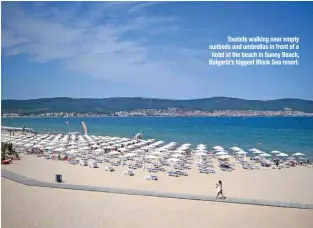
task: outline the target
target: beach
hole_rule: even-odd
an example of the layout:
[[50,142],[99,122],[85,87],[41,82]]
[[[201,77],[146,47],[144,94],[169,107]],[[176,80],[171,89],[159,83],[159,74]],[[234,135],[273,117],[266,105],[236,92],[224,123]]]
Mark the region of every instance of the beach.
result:
[[121,173],[128,168],[124,167],[115,167],[115,172],[108,172],[104,171],[104,164],[100,164],[100,168],[92,168],[69,164],[65,161],[59,161],[47,160],[43,158],[32,155],[22,155],[22,159],[11,164],[1,168],[33,179],[48,182],[55,182],[55,174],[62,174],[64,182],[70,184],[78,184],[83,185],[112,187],[130,189],[150,190],[154,191],[208,195],[212,196],[216,195],[215,183],[219,180],[223,180],[223,189],[225,196],[230,197],[246,198],[303,203],[313,203],[313,185],[312,181],[313,177],[313,168],[310,168],[298,166],[287,169],[275,170],[271,169],[249,170],[245,170],[240,167],[235,168],[233,172],[224,172],[217,168],[215,174],[200,174],[196,166],[193,164],[191,170],[188,171],[189,176],[182,176],[177,178],[167,176],[165,172],[161,172],[157,173],[159,181],[148,181],[143,179],[145,175],[152,174],[140,169],[135,170],[135,176],[125,176]]
[[43,133],[49,132],[67,134],[69,131],[65,121],[69,121],[72,132],[83,132],[81,121],[85,122],[88,128],[88,135],[107,136],[113,136],[133,138],[135,134],[139,132],[143,133],[145,139],[153,138],[157,140],[162,140],[168,143],[173,141],[180,144],[185,143],[191,143],[193,148],[202,143],[211,148],[216,145],[220,145],[228,149],[233,146],[237,146],[246,151],[252,148],[256,148],[268,152],[273,150],[277,150],[289,154],[300,152],[313,159],[313,118],[309,117],[257,117],[245,118],[227,117],[223,118],[197,117],[116,117],[109,118],[103,117],[86,118],[88,117],[64,118],[59,117],[51,118],[2,118],[2,126],[33,128],[36,132]]
[[23,228],[30,227],[34,228],[39,227],[51,228],[92,227],[132,228],[151,227],[177,227],[181,228],[200,227],[233,227],[248,228],[252,227],[259,228],[267,227],[268,228],[275,227],[294,228],[292,227],[311,228],[313,224],[313,210],[277,208],[208,202],[135,196],[90,192],[66,190],[32,187],[24,186],[6,179],[2,178],[2,227],[8,227]]
[[[290,166],[279,169],[272,169],[274,163],[269,168],[251,162],[253,169],[245,169],[242,160],[250,161],[248,157],[237,158],[219,146],[213,147],[213,154],[207,150],[204,144],[197,146],[189,156],[190,144],[184,144],[170,143],[163,146],[164,142],[134,139],[105,137],[90,135],[42,135],[23,134],[16,132],[15,136],[9,136],[6,131],[2,136],[2,141],[11,142],[18,147],[20,160],[13,160],[12,164],[2,165],[1,169],[43,182],[55,183],[56,174],[62,174],[62,184],[68,184],[117,188],[127,190],[142,190],[165,193],[216,196],[216,184],[220,179],[223,183],[223,193],[228,198],[239,198],[244,199],[289,202],[307,204],[313,204],[313,168],[311,164],[304,166],[298,165],[294,167]],[[182,228],[211,226],[222,227],[254,227],[258,228],[269,227],[292,227],[311,228],[313,224],[313,211],[307,209],[281,208],[277,207],[224,203],[216,201],[204,201],[164,198],[71,190],[27,186],[2,178],[2,227],[9,227],[124,227],[177,227]],[[189,176],[180,175],[176,177],[168,176],[166,172],[160,171],[153,173],[146,171],[154,166],[147,161],[142,168],[133,169],[135,176],[126,176],[122,174],[139,158],[152,159],[162,159],[152,154],[171,160],[178,156],[190,167],[183,169]],[[99,167],[81,166],[71,159],[64,159],[66,154],[79,159],[85,156],[90,158],[97,159]],[[133,153],[137,157],[134,161],[128,160],[128,166],[114,166],[115,172],[105,171],[104,167],[110,166],[122,158],[126,158]],[[214,169],[214,173],[200,173],[196,163],[203,159],[208,159],[208,165]],[[225,169],[220,167],[220,160],[225,153],[232,168]],[[157,181],[145,180],[144,177],[152,174],[158,177]],[[253,156],[262,153],[267,154],[254,148],[248,155]],[[173,164],[165,167],[166,171],[174,170]]]

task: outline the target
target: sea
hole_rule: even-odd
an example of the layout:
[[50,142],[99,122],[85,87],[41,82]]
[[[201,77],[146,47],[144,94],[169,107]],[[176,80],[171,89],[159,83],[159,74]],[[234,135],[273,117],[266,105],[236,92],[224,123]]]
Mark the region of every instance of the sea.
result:
[[208,148],[218,145],[222,146],[227,149],[233,146],[239,147],[246,151],[252,148],[256,148],[266,152],[277,150],[289,154],[300,152],[306,154],[307,157],[313,158],[313,117],[249,117],[245,118],[239,117],[148,117],[75,117],[71,118],[57,117],[49,118],[45,117],[41,118],[36,118],[32,117],[26,118],[1,118],[2,126],[33,128],[36,132],[45,133],[68,133],[68,127],[65,121],[68,121],[72,132],[83,132],[81,121],[86,123],[89,135],[115,136],[122,137],[134,137],[136,133],[142,133],[145,139],[151,138],[168,142],[191,143],[193,148],[202,143],[206,144]]

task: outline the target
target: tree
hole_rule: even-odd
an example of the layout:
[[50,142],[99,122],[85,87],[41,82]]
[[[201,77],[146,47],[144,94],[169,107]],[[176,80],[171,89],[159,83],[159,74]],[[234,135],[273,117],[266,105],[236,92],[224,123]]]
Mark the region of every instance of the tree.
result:
[[5,160],[5,159],[14,157],[18,159],[19,159],[19,154],[16,152],[15,148],[14,148],[12,143],[3,143],[2,141],[1,146],[1,161]]
[[1,145],[1,161],[5,160],[7,157],[7,145],[9,144],[5,143],[2,142]]

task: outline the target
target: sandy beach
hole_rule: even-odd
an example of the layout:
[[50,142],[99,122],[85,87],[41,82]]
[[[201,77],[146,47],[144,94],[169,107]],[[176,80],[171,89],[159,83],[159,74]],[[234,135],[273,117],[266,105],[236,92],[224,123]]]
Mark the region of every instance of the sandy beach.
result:
[[122,175],[122,171],[127,168],[117,167],[115,172],[104,172],[104,164],[100,164],[100,168],[95,169],[76,165],[71,165],[64,161],[58,161],[48,160],[31,155],[23,155],[22,159],[11,164],[1,168],[32,178],[42,181],[51,182],[55,182],[55,174],[62,174],[65,183],[98,186],[115,187],[119,188],[149,190],[158,191],[182,193],[216,195],[215,183],[219,180],[223,180],[224,190],[224,194],[229,197],[234,197],[258,199],[304,203],[313,203],[313,185],[312,181],[313,177],[313,168],[300,167],[278,170],[246,170],[239,168],[232,172],[224,172],[217,169],[216,174],[200,174],[195,167],[188,171],[189,176],[176,178],[166,176],[166,173],[158,173],[159,181],[147,181],[142,178],[149,173],[141,169],[135,170],[135,176],[131,177]]
[[6,179],[2,178],[2,227],[24,228],[29,227],[33,228],[38,227],[52,228],[53,227],[108,227],[117,228],[121,227],[125,228],[130,227],[177,227],[181,228],[198,227],[235,227],[248,228],[252,227],[261,228],[279,227],[290,228],[296,227],[307,228],[311,228],[313,224],[313,211],[311,210],[278,208],[206,202],[146,197],[78,191],[42,188],[24,186]]

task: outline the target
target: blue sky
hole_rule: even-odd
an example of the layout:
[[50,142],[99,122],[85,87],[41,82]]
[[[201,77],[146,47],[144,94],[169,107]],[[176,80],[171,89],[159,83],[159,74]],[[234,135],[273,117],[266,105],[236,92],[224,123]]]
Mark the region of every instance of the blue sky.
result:
[[[26,99],[48,97],[100,98],[122,96],[185,99],[224,96],[252,99],[300,98],[313,100],[313,42],[313,2],[307,2],[266,2],[103,2],[23,2],[2,2],[2,42],[1,46],[2,54],[2,89],[2,99]],[[208,44],[225,43],[228,36],[300,36],[300,67],[216,67],[207,65],[210,55]]]

